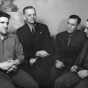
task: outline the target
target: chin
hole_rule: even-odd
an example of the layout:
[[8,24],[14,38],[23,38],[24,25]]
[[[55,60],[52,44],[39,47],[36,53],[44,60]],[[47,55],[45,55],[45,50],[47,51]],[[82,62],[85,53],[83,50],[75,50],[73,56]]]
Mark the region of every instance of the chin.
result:
[[7,33],[8,32],[4,32],[3,34],[2,32],[2,35],[6,35]]

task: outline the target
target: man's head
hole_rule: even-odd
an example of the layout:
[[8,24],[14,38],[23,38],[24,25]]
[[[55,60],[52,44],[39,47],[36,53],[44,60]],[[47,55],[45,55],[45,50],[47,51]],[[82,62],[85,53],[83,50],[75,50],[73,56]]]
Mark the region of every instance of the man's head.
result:
[[0,11],[0,34],[5,35],[8,31],[8,27],[10,16],[10,15],[2,11]]
[[24,20],[26,20],[29,24],[33,24],[35,22],[36,18],[36,12],[35,8],[31,6],[28,6],[23,9]]
[[81,21],[81,18],[79,16],[75,15],[71,15],[68,20],[67,23],[67,30],[70,34],[71,33],[77,30]]
[[84,32],[86,32],[87,36],[88,34],[88,18],[86,21],[86,24]]

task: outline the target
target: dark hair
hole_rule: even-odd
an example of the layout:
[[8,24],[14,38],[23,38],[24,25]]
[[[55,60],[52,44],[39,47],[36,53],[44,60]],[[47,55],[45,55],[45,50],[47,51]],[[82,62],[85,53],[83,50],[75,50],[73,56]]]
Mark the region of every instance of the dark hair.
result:
[[32,6],[26,6],[23,10],[23,14],[25,14],[25,10],[28,9],[34,9],[36,11],[34,7]]
[[73,19],[77,19],[77,24],[80,24],[81,22],[81,18],[79,16],[75,15],[72,15],[68,18],[71,19],[69,18]]
[[9,14],[2,11],[0,11],[0,17],[5,17],[9,19],[10,19],[11,16]]

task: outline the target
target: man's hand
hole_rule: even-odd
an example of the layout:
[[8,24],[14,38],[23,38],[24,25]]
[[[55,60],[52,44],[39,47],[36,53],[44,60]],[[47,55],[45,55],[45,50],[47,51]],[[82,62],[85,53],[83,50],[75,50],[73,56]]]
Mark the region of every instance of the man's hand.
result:
[[17,66],[20,64],[20,61],[17,59],[13,61],[13,64]]
[[9,68],[13,66],[13,60],[10,60],[0,63],[0,68],[4,70],[8,70]]
[[37,58],[31,58],[30,61],[29,61],[31,66],[36,62]]
[[6,73],[8,73],[12,71],[16,71],[18,68],[17,69],[16,65],[11,65],[13,66],[9,68]]
[[36,56],[39,56],[43,58],[48,56],[49,55],[46,51],[42,50],[41,51],[37,51],[36,54]]
[[77,73],[80,78],[84,78],[88,76],[88,71],[86,70],[82,70]]
[[73,72],[77,72],[75,71],[79,68],[75,65],[71,67],[71,71]]
[[[18,68],[17,67],[20,63],[21,62],[17,59],[15,60],[13,60],[13,65],[7,70],[7,74],[8,73],[12,71],[16,71]],[[9,59],[8,61],[10,61]]]
[[55,65],[56,67],[61,69],[63,66],[64,68],[64,66],[63,62],[60,61],[56,61]]

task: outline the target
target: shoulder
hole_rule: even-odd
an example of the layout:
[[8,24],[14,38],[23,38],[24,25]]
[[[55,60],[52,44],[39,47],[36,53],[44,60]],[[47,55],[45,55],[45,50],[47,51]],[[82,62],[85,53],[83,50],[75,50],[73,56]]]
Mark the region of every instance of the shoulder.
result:
[[36,25],[41,26],[47,26],[47,25],[42,23],[36,22]]
[[76,31],[76,35],[80,36],[84,36],[87,37],[85,32],[78,30]]
[[24,32],[27,26],[27,24],[24,25],[16,30],[16,33],[20,33]]
[[18,39],[17,35],[15,34],[8,34],[8,37],[11,39]]
[[56,37],[63,36],[67,34],[67,31],[65,31],[58,33],[56,36]]
[[48,29],[48,26],[45,24],[40,23],[36,22],[36,27],[44,29]]

